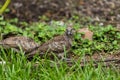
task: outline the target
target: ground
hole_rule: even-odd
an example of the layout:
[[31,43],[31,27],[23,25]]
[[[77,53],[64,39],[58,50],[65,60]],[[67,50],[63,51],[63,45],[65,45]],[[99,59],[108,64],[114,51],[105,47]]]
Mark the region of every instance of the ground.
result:
[[74,18],[79,20],[76,21],[79,22],[84,25],[92,24],[96,24],[99,23],[101,25],[106,25],[111,24],[115,26],[119,27],[120,23],[119,25],[120,18],[120,14],[119,10],[120,4],[119,0],[87,0],[65,0],[67,1],[63,0],[59,1],[55,0],[33,0],[35,1],[31,0],[12,0],[12,1],[9,7],[10,8],[10,12],[8,13],[6,13],[6,17],[17,17],[21,20],[30,22],[33,21],[37,21],[42,20],[40,16],[46,16],[49,20],[47,21],[54,20],[61,20]]

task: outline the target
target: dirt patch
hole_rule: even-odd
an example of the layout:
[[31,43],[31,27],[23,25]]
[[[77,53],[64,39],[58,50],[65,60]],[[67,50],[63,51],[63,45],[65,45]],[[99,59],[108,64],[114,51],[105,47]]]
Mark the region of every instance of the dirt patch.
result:
[[73,66],[73,64],[74,64],[78,61],[80,61],[80,65],[81,67],[85,67],[87,65],[85,64],[90,65],[92,64],[92,66],[97,67],[98,67],[99,63],[100,64],[104,67],[112,67],[112,66],[116,67],[120,67],[120,61],[119,56],[120,58],[120,52],[118,52],[120,51],[116,52],[113,54],[109,54],[102,52],[104,53],[95,53],[92,55],[85,55],[80,57],[76,56],[74,56],[73,60],[66,61],[69,66]]
[[[12,0],[11,4],[10,5],[10,12],[6,14],[7,19],[8,17],[12,18],[14,17],[18,17],[20,20],[25,21],[31,22],[32,21],[36,21],[40,20],[39,16],[43,16],[43,15],[48,17],[50,21],[51,20],[56,20],[69,19],[75,15],[79,16],[79,18],[78,22],[81,22],[81,24],[86,24],[90,23],[91,24],[95,24],[104,25],[111,24],[115,26],[120,27],[120,1],[118,0],[33,0]],[[86,20],[81,20],[84,19]],[[87,20],[86,18],[87,16]],[[89,20],[88,18],[89,16]]]

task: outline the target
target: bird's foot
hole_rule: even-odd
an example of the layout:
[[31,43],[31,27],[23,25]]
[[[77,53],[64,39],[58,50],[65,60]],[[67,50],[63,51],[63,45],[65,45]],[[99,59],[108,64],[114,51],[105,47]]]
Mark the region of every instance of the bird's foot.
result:
[[63,61],[67,62],[71,62],[72,60],[72,59],[65,57],[67,56],[63,53],[59,53],[58,56],[58,58],[62,60]]

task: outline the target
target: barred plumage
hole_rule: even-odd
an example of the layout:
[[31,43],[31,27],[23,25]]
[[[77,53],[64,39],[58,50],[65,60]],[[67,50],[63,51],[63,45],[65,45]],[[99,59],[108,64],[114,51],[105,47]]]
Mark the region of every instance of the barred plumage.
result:
[[63,56],[64,52],[64,47],[66,51],[67,49],[67,51],[71,48],[72,44],[73,37],[74,31],[74,30],[70,25],[68,28],[67,26],[66,32],[62,35],[58,35],[60,36],[53,37],[53,39],[49,40],[45,43],[41,44],[40,47],[33,51],[26,56],[31,57],[32,57],[36,54],[43,55],[47,52],[49,53],[52,52],[59,56],[60,54],[60,58],[62,54]]
[[16,36],[14,37],[10,37],[5,39],[1,41],[0,40],[0,45],[4,47],[5,48],[12,48],[16,51],[18,51],[16,52],[20,51],[20,47],[24,52],[29,52],[34,49],[38,47],[39,45],[40,44],[33,42],[35,41],[30,38],[22,36]]

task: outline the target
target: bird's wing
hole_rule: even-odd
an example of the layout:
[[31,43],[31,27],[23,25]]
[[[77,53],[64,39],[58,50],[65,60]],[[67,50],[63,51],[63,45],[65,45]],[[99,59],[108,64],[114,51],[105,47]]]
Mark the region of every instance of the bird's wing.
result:
[[[55,37],[52,39],[41,45],[41,48],[38,50],[43,51],[54,52],[63,52],[64,48],[64,47],[68,46],[68,40],[67,42],[64,36],[65,35],[60,35],[60,36]],[[48,50],[49,50],[50,51],[48,51]]]

